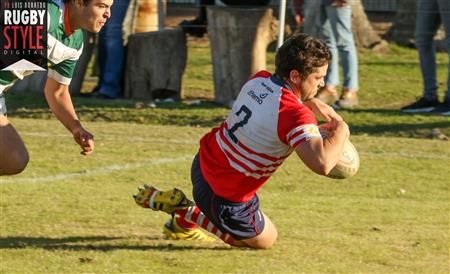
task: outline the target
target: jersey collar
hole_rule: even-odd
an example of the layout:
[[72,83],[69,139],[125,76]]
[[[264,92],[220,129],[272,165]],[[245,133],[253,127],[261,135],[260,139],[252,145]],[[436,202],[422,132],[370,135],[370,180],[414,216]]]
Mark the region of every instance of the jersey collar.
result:
[[298,102],[302,102],[302,101],[298,96],[294,94],[293,90],[289,84],[285,81],[283,80],[275,74],[271,76],[272,83],[273,82],[278,85],[282,86],[282,88],[283,88],[294,95],[300,101]]
[[272,82],[273,82],[278,85],[281,86],[289,91],[293,93],[293,91],[291,87],[287,82],[283,80],[275,74],[271,76],[271,78]]

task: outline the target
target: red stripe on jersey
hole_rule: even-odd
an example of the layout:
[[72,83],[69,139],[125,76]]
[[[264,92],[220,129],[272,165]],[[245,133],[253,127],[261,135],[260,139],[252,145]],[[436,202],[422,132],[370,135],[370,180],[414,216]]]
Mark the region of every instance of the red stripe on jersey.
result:
[[[219,131],[219,135],[221,140],[236,154],[245,159],[253,164],[259,169],[272,167],[276,168],[282,163],[275,163],[271,160],[272,164],[266,165],[262,163],[248,157],[244,154],[241,153],[228,139],[225,135],[224,132],[225,128],[224,128],[220,130]],[[248,152],[246,153],[249,154],[257,154],[252,151],[247,150],[241,147],[242,143],[239,143],[235,145]]]
[[[280,157],[273,157],[269,155],[256,152],[251,149],[243,144],[244,143],[239,142],[238,146],[247,152],[247,153],[256,155],[260,157],[270,161],[275,162],[282,160],[283,160],[289,156],[289,155],[284,156]],[[222,123],[225,124],[222,126],[227,128],[225,129],[228,130],[228,126],[226,122]]]
[[290,143],[290,141],[294,139],[298,136],[302,134],[304,134],[304,130],[301,129],[299,130],[290,136],[288,136],[288,143]]
[[[265,166],[261,163],[256,161],[249,158],[245,155],[238,151],[234,146],[228,139],[225,135],[224,132],[225,128],[221,128],[219,131],[219,134],[220,138],[232,151],[253,164],[258,167],[263,167]],[[239,146],[239,144],[235,144],[238,146]]]
[[210,186],[215,194],[230,201],[237,202],[245,202],[251,200],[253,197],[255,192],[266,182],[269,177],[256,178],[247,176],[243,173],[239,172],[231,166],[227,157],[217,142],[216,135],[218,128],[214,128],[200,140],[200,165],[203,176]]
[[306,138],[302,138],[300,139],[291,146],[294,148],[296,148],[301,144],[305,143],[307,139]]
[[244,169],[246,172],[260,175],[264,177],[267,177],[271,175],[275,170],[273,171],[268,171],[256,170],[252,169],[246,164],[240,161],[236,158],[230,153],[228,151],[224,150],[224,152],[229,160],[233,161],[234,162]]
[[311,139],[312,138],[321,136],[317,126],[313,124],[308,124],[310,125],[304,125],[300,127],[293,129],[294,133],[293,134],[289,133],[288,136],[288,141],[291,145],[294,149],[295,148],[300,144]]
[[289,144],[288,135],[293,129],[298,127],[302,125],[310,124],[317,125],[317,121],[314,116],[312,112],[309,108],[302,104],[298,97],[289,90],[283,87],[280,102],[279,115],[278,134],[281,141],[286,144]]

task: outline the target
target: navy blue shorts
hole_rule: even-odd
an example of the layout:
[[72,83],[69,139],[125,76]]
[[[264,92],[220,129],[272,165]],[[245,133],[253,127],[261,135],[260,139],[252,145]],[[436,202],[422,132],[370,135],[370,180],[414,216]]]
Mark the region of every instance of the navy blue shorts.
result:
[[215,195],[209,185],[204,178],[201,171],[199,157],[198,153],[192,163],[191,174],[191,178],[193,186],[193,195],[196,205],[207,218],[223,233],[228,233],[238,240],[253,238],[261,233],[264,227],[264,218],[259,208],[259,200],[256,194],[250,201],[241,203],[229,201],[221,197]]

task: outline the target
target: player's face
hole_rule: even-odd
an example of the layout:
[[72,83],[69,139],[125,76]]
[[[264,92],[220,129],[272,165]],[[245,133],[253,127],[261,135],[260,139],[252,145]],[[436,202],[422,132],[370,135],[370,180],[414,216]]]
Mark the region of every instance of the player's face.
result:
[[98,33],[105,24],[107,20],[111,16],[111,11],[110,9],[113,3],[113,0],[92,0],[85,6],[81,6],[80,15],[81,20],[80,21],[80,28],[81,28],[94,33]]
[[328,67],[328,64],[325,65],[321,67],[320,67],[314,72],[310,74],[304,79],[301,82],[300,88],[301,90],[301,98],[303,101],[308,100],[314,98],[317,93],[319,89],[325,85],[324,80],[324,78],[326,75]]

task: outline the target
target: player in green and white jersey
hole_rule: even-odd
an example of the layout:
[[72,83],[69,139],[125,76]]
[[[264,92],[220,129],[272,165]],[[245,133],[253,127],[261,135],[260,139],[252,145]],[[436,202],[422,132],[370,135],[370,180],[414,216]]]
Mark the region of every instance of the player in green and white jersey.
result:
[[[111,14],[110,10],[113,0],[63,0],[48,0],[48,77],[44,91],[46,99],[53,113],[72,134],[82,150],[81,154],[88,155],[94,151],[94,142],[93,135],[82,127],[72,103],[69,91],[69,85],[78,59],[81,54],[83,45],[83,38],[82,29],[95,33],[99,32]],[[6,116],[6,105],[3,93],[17,80],[33,72],[27,71],[0,71],[0,175],[6,175],[17,174],[24,170],[29,160],[28,152],[20,136]]]

